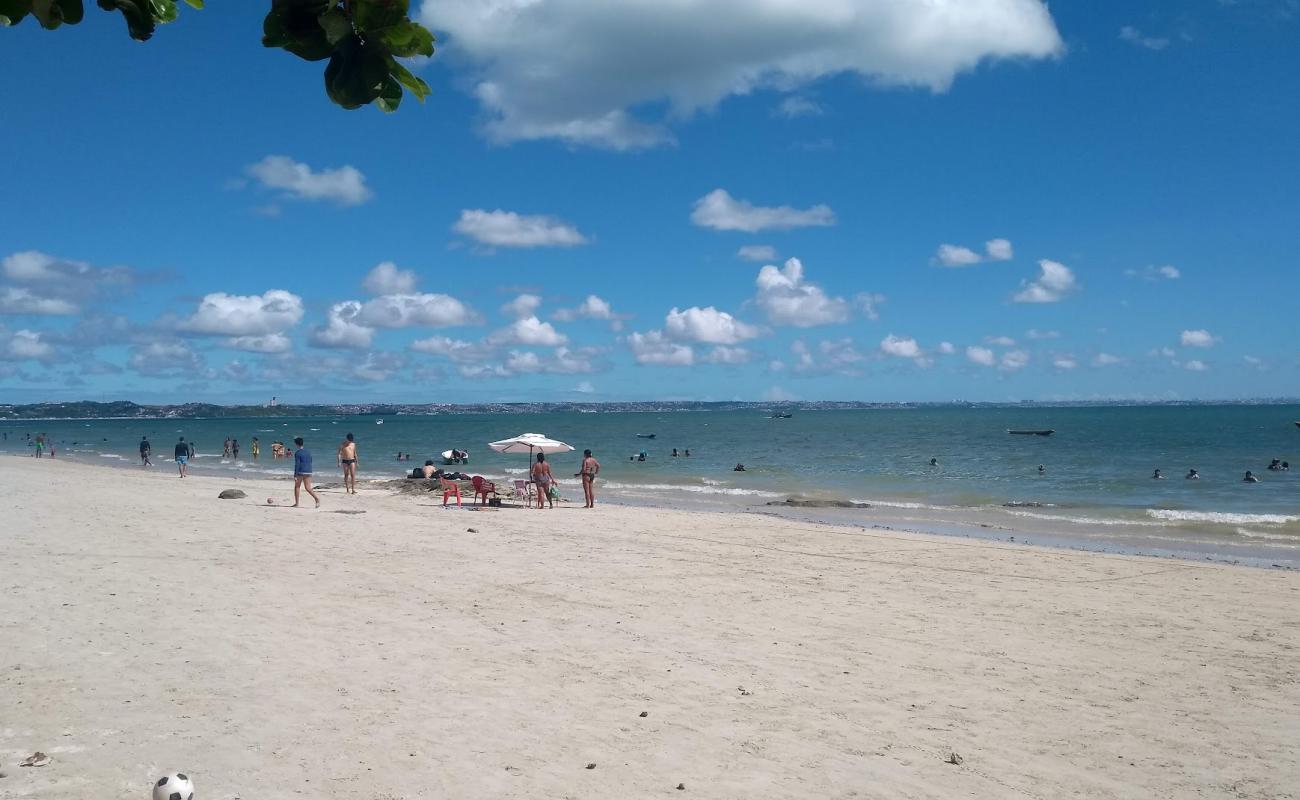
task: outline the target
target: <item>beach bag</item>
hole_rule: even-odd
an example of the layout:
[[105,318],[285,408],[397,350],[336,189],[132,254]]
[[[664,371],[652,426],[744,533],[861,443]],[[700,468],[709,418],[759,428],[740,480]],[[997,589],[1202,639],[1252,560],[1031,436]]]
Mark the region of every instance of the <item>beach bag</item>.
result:
[[556,485],[552,484],[549,488],[549,497],[554,500],[560,499],[560,493]]

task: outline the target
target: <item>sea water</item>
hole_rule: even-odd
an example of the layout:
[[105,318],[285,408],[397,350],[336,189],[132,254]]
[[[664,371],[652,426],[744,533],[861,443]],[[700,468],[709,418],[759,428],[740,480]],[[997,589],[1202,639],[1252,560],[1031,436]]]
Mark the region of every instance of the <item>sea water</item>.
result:
[[[506,414],[452,414],[428,416],[0,421],[0,450],[16,455],[31,452],[24,434],[46,433],[56,444],[59,457],[116,465],[138,464],[138,441],[148,435],[158,467],[167,466],[179,435],[197,444],[196,472],[289,476],[292,462],[271,458],[271,443],[302,436],[313,451],[319,482],[336,472],[334,452],[348,431],[357,436],[362,478],[395,478],[450,448],[470,451],[468,472],[507,482],[527,475],[527,456],[494,454],[486,443],[533,431],[574,445],[576,452],[549,456],[564,492],[581,497],[575,474],[583,448],[591,448],[602,464],[601,491],[606,498],[635,503],[728,508],[760,507],[792,497],[862,503],[938,530],[945,519],[986,526],[986,530],[1032,530],[1082,541],[1148,542],[1146,550],[1184,555],[1225,554],[1300,564],[1300,472],[1267,471],[1272,458],[1300,464],[1300,407],[1277,405],[1125,407],[942,407],[796,411],[790,419],[775,419],[763,410]],[[239,460],[221,457],[226,436],[240,440]],[[1051,437],[1009,435],[1008,429],[1055,429]],[[255,436],[261,440],[261,458],[252,460],[250,444]],[[1254,470],[1261,483],[1243,483],[1245,470]],[[1197,482],[1183,479],[1193,467],[1202,477]],[[410,461],[396,461],[398,451],[411,454]],[[1166,479],[1151,478],[1158,467]]]

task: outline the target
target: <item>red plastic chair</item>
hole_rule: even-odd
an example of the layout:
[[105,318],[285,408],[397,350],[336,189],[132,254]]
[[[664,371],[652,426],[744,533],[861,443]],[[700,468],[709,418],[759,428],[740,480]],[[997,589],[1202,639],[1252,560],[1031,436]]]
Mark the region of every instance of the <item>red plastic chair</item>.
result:
[[471,480],[475,493],[475,501],[478,503],[480,496],[484,505],[488,503],[488,495],[491,494],[495,496],[497,492],[494,482],[488,481],[481,476],[474,476]]
[[443,489],[443,506],[446,507],[449,497],[455,496],[458,507],[462,505],[460,489],[458,484],[440,476],[439,479],[441,488]]

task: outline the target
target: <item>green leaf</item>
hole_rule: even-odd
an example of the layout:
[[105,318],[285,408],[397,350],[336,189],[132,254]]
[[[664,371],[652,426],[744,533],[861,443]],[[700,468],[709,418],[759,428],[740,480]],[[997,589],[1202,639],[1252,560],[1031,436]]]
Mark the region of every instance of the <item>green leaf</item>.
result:
[[391,75],[421,101],[433,92],[426,82],[412,73],[404,65],[390,57],[389,67]]
[[186,3],[193,8],[200,10],[204,9],[204,0],[185,0]]
[[401,102],[403,93],[401,85],[389,75],[382,84],[379,96],[376,101],[377,106],[385,113],[390,113],[396,110]]
[[363,43],[356,35],[344,39],[335,51],[324,73],[327,94],[337,104],[345,108],[354,109],[372,102],[379,97],[385,82],[389,79],[388,56],[380,45]]
[[363,35],[379,31],[407,19],[410,0],[350,0],[351,14],[358,29]]
[[30,0],[0,0],[0,26],[8,26],[15,25],[31,12],[31,4]]
[[117,10],[121,12],[126,21],[131,38],[141,41],[145,41],[152,37],[158,21],[155,17],[153,11],[153,4],[148,0],[97,0],[97,5],[102,9],[109,11]]
[[44,28],[52,30],[65,23],[70,24],[76,24],[80,22],[84,15],[82,0],[31,0],[30,9],[32,14]]
[[271,9],[264,21],[263,46],[282,48],[308,61],[316,61],[331,57],[335,51],[335,44],[330,41],[319,19],[335,6],[335,0],[272,0]]
[[354,33],[352,23],[342,9],[336,7],[328,10],[318,18],[318,23],[325,33],[328,42],[332,45],[336,45],[346,37]]
[[405,20],[379,31],[370,33],[371,38],[378,37],[396,57],[409,57],[418,55],[432,56],[434,52],[434,35],[420,25],[409,20]]

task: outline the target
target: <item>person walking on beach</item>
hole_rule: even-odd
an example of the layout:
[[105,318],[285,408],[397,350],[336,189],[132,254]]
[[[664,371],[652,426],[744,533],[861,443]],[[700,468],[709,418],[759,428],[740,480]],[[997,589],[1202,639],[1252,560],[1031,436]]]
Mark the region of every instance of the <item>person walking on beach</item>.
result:
[[45,438],[43,433],[38,433],[35,440],[35,457],[39,459],[43,457],[43,452],[45,444]]
[[537,453],[536,461],[531,470],[531,476],[538,489],[538,510],[543,508],[542,501],[543,497],[548,501],[550,509],[554,507],[554,502],[551,492],[554,481],[550,466],[546,461],[544,453]]
[[293,440],[297,448],[294,454],[294,500],[293,507],[299,507],[300,489],[304,489],[315,501],[316,507],[320,508],[320,500],[312,488],[311,482],[312,478],[312,457],[310,451],[305,448],[303,437],[298,437]]
[[146,437],[142,437],[139,445],[139,449],[142,466],[144,467],[153,466],[150,459],[151,453],[151,445]]
[[594,482],[600,470],[600,465],[593,455],[590,449],[585,449],[583,455],[583,459],[578,476],[582,481],[585,500],[585,508],[594,508]]
[[223,446],[223,458],[229,458],[231,455],[231,440],[228,436],[224,441]]
[[355,484],[357,464],[358,464],[357,449],[353,433],[346,433],[345,441],[340,445],[337,455],[338,464],[342,468],[345,492],[356,494]]
[[187,464],[192,455],[192,444],[186,443],[185,438],[182,436],[175,447],[174,452],[174,457],[178,467],[178,472],[181,479],[187,477]]

